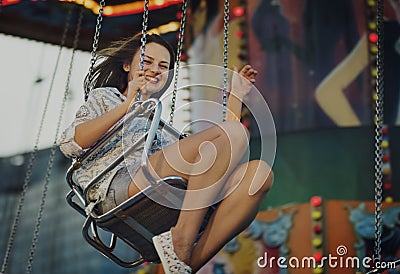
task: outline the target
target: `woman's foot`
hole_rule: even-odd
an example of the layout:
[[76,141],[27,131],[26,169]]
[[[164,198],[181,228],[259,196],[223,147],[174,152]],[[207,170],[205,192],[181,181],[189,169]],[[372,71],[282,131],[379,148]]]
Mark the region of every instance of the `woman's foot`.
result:
[[174,250],[174,248],[171,230],[158,235],[153,237],[153,242],[160,259],[163,266],[164,272],[167,274],[188,274],[192,273],[192,269],[184,262],[178,257]]

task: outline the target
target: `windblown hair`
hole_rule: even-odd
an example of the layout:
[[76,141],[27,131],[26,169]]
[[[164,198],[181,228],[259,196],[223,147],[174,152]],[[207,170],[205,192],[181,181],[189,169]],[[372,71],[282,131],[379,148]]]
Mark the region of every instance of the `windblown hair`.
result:
[[[128,84],[127,78],[128,72],[123,70],[123,64],[130,64],[134,55],[139,51],[140,51],[142,34],[139,33],[132,37],[113,42],[109,47],[98,51],[96,63],[93,69],[92,81],[89,83],[89,73],[85,76],[84,85],[85,90],[91,90],[100,87],[114,87],[118,89],[120,93],[124,92]],[[170,55],[169,75],[166,83],[160,92],[157,92],[156,97],[158,97],[170,86],[173,76],[173,71],[175,59],[175,55],[174,50],[170,43],[160,36],[156,34],[146,34],[146,43],[151,43],[151,42],[159,44],[163,46],[169,51]]]

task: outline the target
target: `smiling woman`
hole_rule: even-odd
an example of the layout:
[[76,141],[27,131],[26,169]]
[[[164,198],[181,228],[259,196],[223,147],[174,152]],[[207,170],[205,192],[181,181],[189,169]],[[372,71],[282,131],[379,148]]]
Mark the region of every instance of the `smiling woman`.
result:
[[[190,273],[198,270],[219,251],[222,247],[251,223],[257,214],[260,205],[272,184],[272,168],[263,160],[242,161],[248,150],[249,138],[247,130],[240,122],[243,98],[249,93],[257,73],[250,65],[246,65],[232,77],[231,91],[227,102],[228,112],[226,120],[204,130],[178,140],[163,130],[157,131],[148,156],[149,165],[159,179],[174,175],[183,178],[187,187],[177,222],[167,231],[153,237],[154,245],[166,273]],[[64,132],[60,141],[60,149],[67,156],[78,158],[84,154],[133,108],[137,108],[136,103],[140,94],[141,99],[157,98],[163,94],[172,81],[174,64],[174,53],[171,46],[159,35],[151,34],[146,36],[146,48],[141,52],[141,33],[130,38],[115,42],[109,47],[99,52],[99,61],[93,69],[94,80],[85,79],[86,90],[91,90],[86,101],[79,109],[73,122]],[[90,213],[94,210],[100,214],[105,214],[142,191],[151,183],[146,175],[147,169],[141,166],[141,152],[128,155],[129,161],[121,161],[116,168],[110,170],[93,186],[91,178],[103,172],[119,152],[123,151],[122,144],[116,144],[115,150],[111,151],[106,146],[93,157],[89,157],[84,166],[77,170],[75,174],[77,182],[84,191],[88,204],[85,210]],[[128,122],[127,132],[122,133],[122,139],[137,140],[144,135],[150,119],[141,115]],[[209,209],[213,210],[211,218],[200,237],[199,232]],[[234,217],[229,213],[235,211]]]

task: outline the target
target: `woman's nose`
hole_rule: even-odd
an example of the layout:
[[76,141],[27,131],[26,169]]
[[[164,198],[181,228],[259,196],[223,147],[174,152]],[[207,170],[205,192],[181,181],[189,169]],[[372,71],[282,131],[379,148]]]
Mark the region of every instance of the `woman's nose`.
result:
[[159,72],[159,66],[155,63],[154,63],[149,66],[149,70],[156,73]]

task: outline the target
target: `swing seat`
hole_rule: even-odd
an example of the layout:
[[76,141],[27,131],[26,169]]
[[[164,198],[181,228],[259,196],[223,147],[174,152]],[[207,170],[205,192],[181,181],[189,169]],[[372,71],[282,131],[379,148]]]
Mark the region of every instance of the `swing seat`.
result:
[[[144,172],[150,182],[149,186],[111,210],[102,214],[95,210],[88,214],[85,209],[89,202],[85,200],[86,194],[74,179],[74,174],[88,158],[92,156],[108,142],[122,128],[122,124],[117,124],[111,130],[80,158],[73,162],[66,175],[66,179],[71,189],[66,197],[68,204],[86,218],[82,230],[84,239],[106,257],[123,267],[135,267],[145,262],[161,263],[152,241],[153,237],[168,230],[176,224],[183,198],[170,191],[169,187],[186,191],[187,182],[184,178],[177,176],[170,176],[159,179],[152,178],[149,172]],[[151,126],[147,133],[134,144],[127,152],[143,146],[142,167],[145,171],[147,167],[147,155],[155,136],[157,129],[161,127],[179,138],[184,138],[185,136],[161,120],[161,103],[153,98],[141,103],[140,110],[131,113],[129,118],[134,118],[141,111],[147,112],[151,110]],[[102,178],[106,174],[124,160],[124,154],[120,156],[89,182],[88,189]],[[138,254],[129,260],[123,259],[116,251],[119,240],[123,242]],[[199,237],[203,231],[214,209],[212,206],[206,215],[200,230]],[[100,236],[100,232],[110,235],[110,243],[106,245]],[[156,202],[162,200],[162,204]]]

